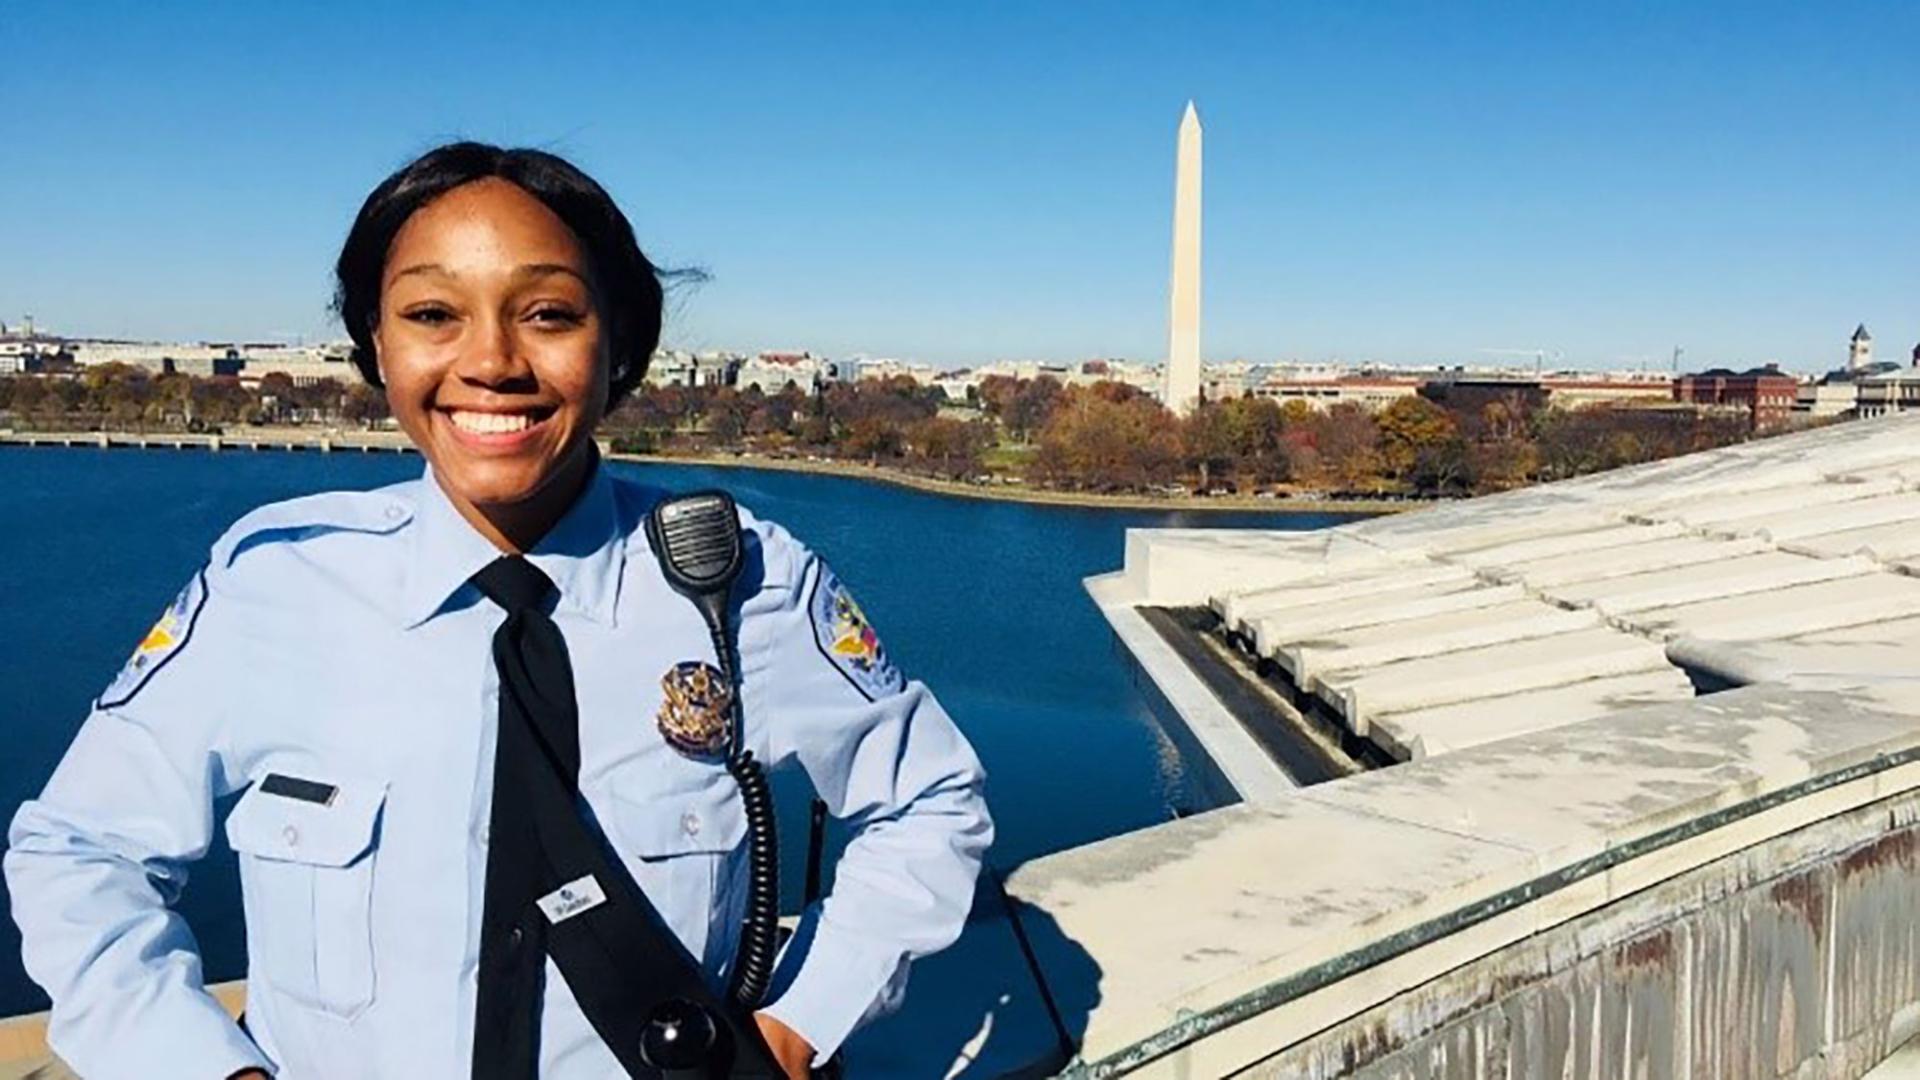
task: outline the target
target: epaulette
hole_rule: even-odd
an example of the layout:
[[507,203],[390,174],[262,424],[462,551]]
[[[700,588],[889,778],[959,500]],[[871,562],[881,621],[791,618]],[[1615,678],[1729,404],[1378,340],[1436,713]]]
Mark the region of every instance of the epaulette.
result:
[[226,568],[245,550],[263,543],[301,540],[320,534],[343,531],[378,534],[391,533],[411,521],[414,511],[410,500],[383,490],[325,492],[261,506],[240,517],[214,545],[211,554],[213,566]]

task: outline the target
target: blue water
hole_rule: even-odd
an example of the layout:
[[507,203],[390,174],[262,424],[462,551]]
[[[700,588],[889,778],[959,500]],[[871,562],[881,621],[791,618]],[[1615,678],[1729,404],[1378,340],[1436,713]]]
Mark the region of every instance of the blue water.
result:
[[[769,471],[618,463],[613,467],[669,488],[726,487],[744,505],[783,524],[822,554],[850,586],[903,669],[928,683],[973,741],[990,773],[989,796],[1000,831],[990,861],[1005,869],[1039,855],[1151,824],[1199,806],[1202,799],[1116,654],[1108,628],[1082,589],[1081,578],[1119,567],[1127,527],[1317,528],[1340,519],[1318,515],[1082,509],[941,497],[868,481]],[[0,644],[10,674],[0,681],[0,719],[8,735],[0,763],[0,816],[37,792],[101,688],[231,521],[258,504],[321,490],[373,487],[420,474],[420,458],[402,455],[107,450],[0,447],[0,579],[7,595]],[[220,848],[198,867],[181,904],[215,979],[239,977],[245,968],[232,855]],[[0,1017],[45,1006],[20,968],[17,932],[9,919],[0,928]],[[804,789],[791,779],[775,786],[782,799],[783,854],[796,861],[804,848]]]

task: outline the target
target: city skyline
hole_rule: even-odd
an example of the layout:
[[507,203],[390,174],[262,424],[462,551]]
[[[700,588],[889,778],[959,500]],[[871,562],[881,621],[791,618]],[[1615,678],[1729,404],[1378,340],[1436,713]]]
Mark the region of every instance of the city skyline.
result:
[[1158,8],[980,14],[845,8],[823,17],[610,11],[582,16],[549,56],[508,34],[507,10],[437,11],[348,15],[122,11],[108,21],[58,8],[11,8],[0,19],[21,49],[0,77],[0,135],[29,163],[0,177],[0,310],[70,332],[155,339],[329,337],[326,271],[358,199],[383,172],[444,137],[464,135],[553,147],[607,182],[660,262],[709,269],[712,282],[674,295],[666,340],[671,346],[900,356],[950,368],[1001,359],[1160,358],[1166,343],[1166,225],[1173,201],[1167,138],[1189,97],[1206,110],[1210,140],[1205,361],[1504,362],[1536,350],[1564,368],[1665,368],[1677,344],[1687,369],[1765,363],[1811,372],[1840,365],[1836,328],[1865,322],[1896,356],[1920,338],[1920,221],[1910,212],[1920,151],[1907,123],[1920,93],[1904,50],[1920,14],[1870,5],[1775,11],[1734,21],[1712,7],[1618,17],[1521,9],[1457,14],[1382,4],[1364,10],[1208,8],[1169,43]]

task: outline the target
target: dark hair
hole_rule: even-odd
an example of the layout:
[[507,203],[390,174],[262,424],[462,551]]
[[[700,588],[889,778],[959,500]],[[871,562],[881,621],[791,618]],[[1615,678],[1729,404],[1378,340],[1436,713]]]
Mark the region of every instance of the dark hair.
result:
[[423,206],[456,187],[485,178],[500,178],[515,184],[546,206],[569,227],[586,250],[595,293],[608,332],[612,370],[609,410],[642,380],[660,336],[663,302],[662,275],[638,247],[629,221],[597,182],[566,160],[543,151],[462,141],[435,148],[387,177],[368,195],[350,230],[336,264],[335,309],[354,345],[351,361],[370,385],[381,386],[371,337],[378,319],[382,276],[391,243],[406,221]]

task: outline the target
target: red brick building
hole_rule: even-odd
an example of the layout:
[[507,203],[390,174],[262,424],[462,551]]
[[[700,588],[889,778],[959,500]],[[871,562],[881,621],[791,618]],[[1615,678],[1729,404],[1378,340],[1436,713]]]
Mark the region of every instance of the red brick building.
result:
[[1712,406],[1739,408],[1747,411],[1752,429],[1761,430],[1782,425],[1791,418],[1799,387],[1797,377],[1780,372],[1776,364],[1741,372],[1720,368],[1681,376],[1674,382],[1674,400],[1703,407]]

